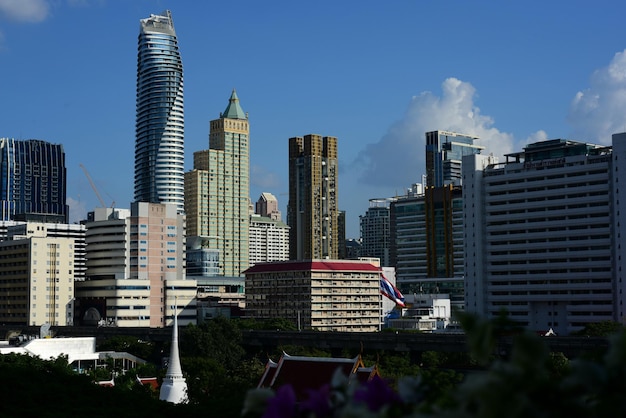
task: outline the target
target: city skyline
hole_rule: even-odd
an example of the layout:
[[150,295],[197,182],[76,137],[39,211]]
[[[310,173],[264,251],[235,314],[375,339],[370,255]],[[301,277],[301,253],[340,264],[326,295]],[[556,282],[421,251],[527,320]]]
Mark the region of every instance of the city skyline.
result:
[[[493,4],[487,2],[401,3],[360,2],[358,6],[324,1],[309,5],[278,2],[270,5],[247,2],[233,14],[226,5],[180,4],[170,1],[60,1],[28,0],[17,3],[0,0],[0,59],[9,64],[1,69],[3,100],[0,106],[0,137],[41,140],[64,146],[68,173],[68,198],[73,222],[100,205],[79,164],[85,164],[107,204],[128,208],[133,197],[133,163],[137,30],[139,19],[171,9],[185,66],[185,172],[191,169],[193,152],[208,148],[209,121],[223,108],[223,97],[235,88],[250,114],[251,201],[255,201],[262,192],[274,193],[286,214],[288,183],[288,138],[303,133],[330,134],[339,138],[339,209],[347,211],[347,238],[358,237],[358,217],[367,211],[369,200],[401,194],[424,174],[424,132],[438,129],[477,135],[486,152],[499,156],[541,139],[564,138],[602,144],[610,144],[611,134],[626,131],[626,53],[620,17],[626,6],[612,2]],[[221,16],[208,21],[198,16]]]

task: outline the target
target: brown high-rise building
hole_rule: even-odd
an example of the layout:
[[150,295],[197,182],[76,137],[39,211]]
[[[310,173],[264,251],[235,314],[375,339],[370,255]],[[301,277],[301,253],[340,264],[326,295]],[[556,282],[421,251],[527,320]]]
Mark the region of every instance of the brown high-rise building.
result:
[[289,199],[287,211],[287,221],[290,227],[290,260],[325,259],[338,259],[339,244],[338,223],[338,173],[337,138],[310,134],[303,137],[293,137],[289,139]]

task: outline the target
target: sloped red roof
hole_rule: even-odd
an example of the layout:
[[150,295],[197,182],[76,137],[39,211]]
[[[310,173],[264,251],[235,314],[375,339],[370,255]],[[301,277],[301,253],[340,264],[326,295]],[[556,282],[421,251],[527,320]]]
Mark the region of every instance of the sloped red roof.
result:
[[264,373],[261,378],[257,387],[260,388],[267,387],[271,387],[271,383],[276,373],[278,364],[270,359],[266,364]]
[[291,385],[298,400],[302,400],[307,398],[309,390],[317,390],[326,384],[330,384],[334,374],[339,370],[343,375],[361,382],[365,382],[378,374],[376,366],[365,368],[360,355],[354,358],[343,358],[292,356],[284,353],[277,363],[270,360],[266,365],[266,370],[259,383],[258,387],[277,388],[287,384]]
[[370,272],[380,272],[381,268],[365,261],[349,260],[304,260],[302,261],[283,261],[263,263],[258,263],[244,271],[243,274],[250,273],[280,272],[295,271],[347,271]]
[[354,378],[360,383],[364,383],[370,380],[375,376],[379,376],[378,368],[375,366],[370,367],[359,367],[353,375]]
[[137,380],[140,384],[145,385],[151,386],[155,390],[159,388],[159,386],[157,377],[141,377],[137,376]]

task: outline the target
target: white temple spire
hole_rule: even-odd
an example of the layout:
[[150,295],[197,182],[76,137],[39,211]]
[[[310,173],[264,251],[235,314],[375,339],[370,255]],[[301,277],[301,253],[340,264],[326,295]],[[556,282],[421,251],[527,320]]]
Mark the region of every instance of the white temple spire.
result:
[[174,319],[169,362],[165,378],[163,380],[160,391],[160,400],[164,400],[173,403],[186,403],[188,402],[186,381],[183,375],[180,361],[178,343],[177,307],[175,304],[174,309]]

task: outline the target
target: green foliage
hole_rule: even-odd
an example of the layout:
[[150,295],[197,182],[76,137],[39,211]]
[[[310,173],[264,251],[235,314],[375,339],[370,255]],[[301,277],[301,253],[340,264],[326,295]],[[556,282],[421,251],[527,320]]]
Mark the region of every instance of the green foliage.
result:
[[179,344],[181,356],[186,357],[201,357],[214,359],[225,368],[231,370],[237,368],[238,364],[244,356],[245,352],[241,345],[242,337],[241,331],[229,319],[222,317],[218,317],[210,321],[207,321],[199,325],[189,325],[184,330]]
[[153,418],[157,416],[185,416],[175,411],[186,411],[190,408],[180,407],[156,400],[144,392],[135,390],[131,391],[118,387],[109,388],[95,385],[90,376],[73,372],[68,366],[66,358],[62,357],[55,360],[44,360],[26,355],[14,354],[0,355],[0,375],[5,383],[0,394],[0,417],[15,417],[38,416],[50,418],[76,416],[97,417],[122,417],[131,416],[139,418]]
[[574,335],[593,337],[605,337],[622,332],[624,331],[624,327],[621,323],[612,321],[601,321],[603,322],[592,323],[588,324],[581,330],[573,334]]
[[[12,354],[0,356],[0,376],[8,383],[0,394],[0,416],[37,416],[54,417],[79,416],[102,417],[117,416],[150,417],[165,416],[198,417],[203,416],[240,417],[243,405],[248,418],[271,416],[319,418],[326,417],[448,418],[545,417],[556,418],[626,416],[626,331],[611,332],[609,350],[601,355],[585,356],[570,360],[561,353],[550,352],[545,339],[524,331],[504,316],[495,321],[488,321],[460,314],[466,333],[469,353],[424,352],[418,359],[404,353],[371,352],[363,354],[366,365],[378,364],[384,380],[373,381],[362,387],[339,377],[316,393],[308,408],[318,408],[300,416],[295,408],[290,415],[272,415],[267,408],[295,407],[290,391],[253,390],[263,371],[263,362],[245,353],[241,347],[241,322],[218,319],[199,326],[185,328],[181,335],[181,359],[189,390],[190,405],[175,405],[158,401],[158,393],[135,383],[135,375],[152,376],[159,372],[153,363],[117,376],[115,388],[104,388],[94,384],[90,376],[76,374],[68,366],[66,357],[46,361],[28,356]],[[297,355],[328,356],[327,352],[284,345],[287,353]],[[117,351],[128,351],[133,342],[121,338],[111,347]],[[497,342],[503,337],[512,342],[507,353],[501,350]],[[452,369],[463,369],[464,376]],[[107,371],[102,380],[111,378]],[[346,351],[345,357],[357,355]]]
[[292,322],[288,320],[281,318],[266,319],[262,320],[258,319],[244,318],[246,319],[239,319],[233,320],[233,324],[237,327],[242,330],[260,330],[283,331],[296,331],[297,329],[296,325]]
[[[250,418],[260,416],[309,417],[311,405],[319,410],[327,409],[322,415],[313,415],[319,418],[324,417],[449,418],[524,418],[529,417],[570,418],[574,417],[597,418],[609,416],[626,416],[626,341],[626,332],[613,333],[610,338],[610,349],[601,357],[581,357],[571,361],[561,353],[550,352],[545,339],[529,332],[525,332],[503,317],[495,321],[487,321],[461,314],[472,359],[477,359],[479,367],[467,372],[464,378],[440,367],[452,360],[441,353],[428,352],[422,355],[420,371],[417,375],[398,378],[395,394],[384,389],[380,383],[369,382],[363,389],[331,384],[330,392],[320,393],[303,403],[305,410],[293,404],[289,391],[282,388],[277,391],[251,391],[244,405],[244,410]],[[407,359],[395,357],[384,361],[395,370],[411,366]],[[512,340],[511,351],[504,353],[499,351],[497,339],[504,336]],[[374,397],[364,403],[363,391]],[[384,363],[381,355],[381,371]]]
[[98,351],[105,351],[126,352],[131,354],[144,360],[148,360],[152,358],[154,353],[155,347],[154,343],[148,341],[144,341],[132,336],[114,336],[102,342],[98,347]]
[[[395,381],[404,376],[414,376],[418,374],[420,370],[419,365],[412,362],[408,353],[392,353],[383,351],[377,354],[376,363],[378,366],[380,374],[386,378]],[[375,360],[369,356],[363,358],[368,360],[366,362],[368,365]]]
[[280,345],[276,350],[271,356],[275,360],[279,358],[283,352],[293,356],[323,357],[331,357],[330,352],[316,348],[312,347],[306,347],[294,345]]
[[264,364],[257,359],[248,357],[242,347],[241,323],[237,320],[230,320],[223,317],[219,317],[196,326],[190,325],[183,330],[179,346],[180,350],[182,367],[185,371],[190,402],[210,411],[216,416],[226,417],[238,415],[246,393],[251,388],[255,387],[264,370]]

